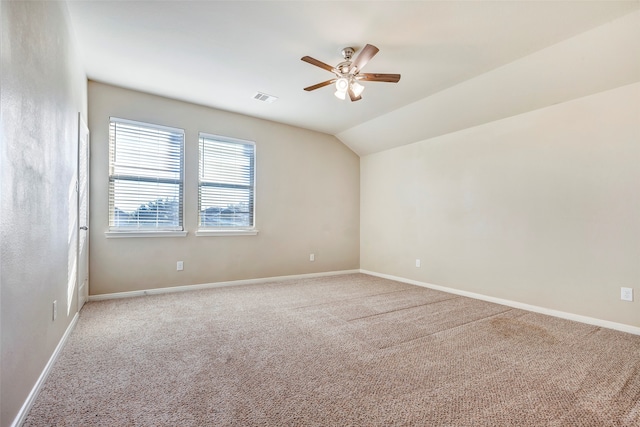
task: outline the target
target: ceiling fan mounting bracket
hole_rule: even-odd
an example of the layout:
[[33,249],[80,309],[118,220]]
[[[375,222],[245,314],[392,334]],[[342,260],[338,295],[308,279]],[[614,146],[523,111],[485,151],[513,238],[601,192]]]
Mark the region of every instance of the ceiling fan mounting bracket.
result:
[[355,52],[355,49],[352,47],[346,47],[342,49],[341,53],[345,60],[346,61],[350,61],[353,56]]

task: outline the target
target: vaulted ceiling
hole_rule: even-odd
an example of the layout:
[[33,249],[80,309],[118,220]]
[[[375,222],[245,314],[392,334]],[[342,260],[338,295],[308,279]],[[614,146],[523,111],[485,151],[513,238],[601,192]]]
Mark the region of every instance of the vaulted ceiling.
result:
[[[68,5],[83,64],[89,79],[335,135],[361,156],[549,105],[640,79],[640,60],[621,45],[619,52],[609,46],[589,46],[575,36],[592,32],[614,20],[630,19],[640,42],[639,0],[622,1],[69,1]],[[401,73],[400,83],[366,82],[361,101],[337,100],[331,85],[308,93],[303,88],[333,77],[329,72],[299,60],[306,54],[334,66],[343,60],[340,51],[348,46],[360,49],[369,42],[381,50],[364,68],[365,73]],[[270,104],[253,99],[257,91],[279,97]],[[581,50],[597,53],[586,59],[580,56]],[[636,34],[624,34],[626,41]]]

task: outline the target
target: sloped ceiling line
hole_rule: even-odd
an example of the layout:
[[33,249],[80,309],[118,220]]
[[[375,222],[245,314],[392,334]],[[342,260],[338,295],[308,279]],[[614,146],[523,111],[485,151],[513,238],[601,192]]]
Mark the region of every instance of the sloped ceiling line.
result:
[[344,143],[361,156],[439,136],[482,124],[531,111],[640,81],[640,21],[640,10],[604,25],[549,47],[511,63],[359,125],[335,135]]

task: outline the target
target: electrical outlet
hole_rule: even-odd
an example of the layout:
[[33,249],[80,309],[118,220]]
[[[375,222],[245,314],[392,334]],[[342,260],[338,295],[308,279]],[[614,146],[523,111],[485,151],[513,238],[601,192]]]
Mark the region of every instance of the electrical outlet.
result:
[[633,289],[631,288],[621,287],[621,300],[626,301],[633,301]]
[[311,253],[309,257],[309,261],[313,262],[314,260],[315,262],[315,254]]
[[415,264],[415,265],[417,268],[421,267],[421,261],[420,259],[416,259]]
[[57,300],[55,300],[53,301],[52,314],[52,319],[54,322],[57,318]]
[[183,261],[177,261],[177,271],[182,271],[184,269],[184,265]]

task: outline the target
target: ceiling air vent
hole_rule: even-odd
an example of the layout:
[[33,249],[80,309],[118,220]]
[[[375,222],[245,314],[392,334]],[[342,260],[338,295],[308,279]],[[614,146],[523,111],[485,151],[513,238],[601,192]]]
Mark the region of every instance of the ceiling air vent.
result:
[[274,96],[259,92],[257,92],[253,97],[254,99],[268,103],[272,103],[276,101],[278,98]]

